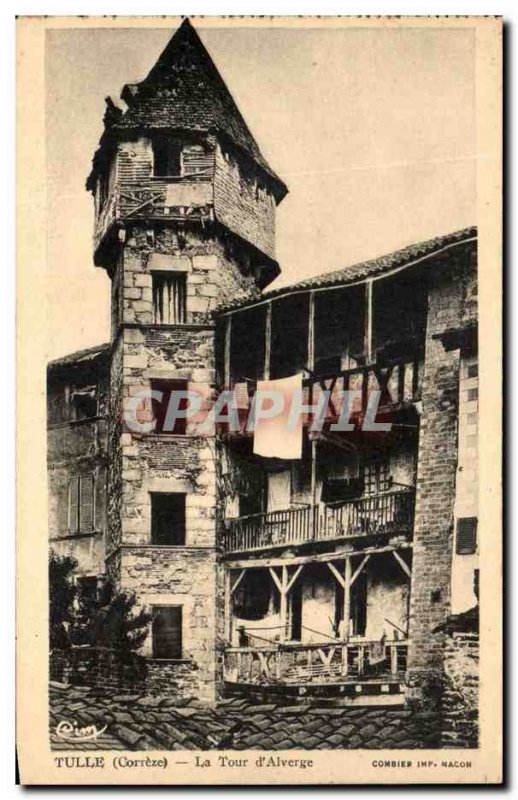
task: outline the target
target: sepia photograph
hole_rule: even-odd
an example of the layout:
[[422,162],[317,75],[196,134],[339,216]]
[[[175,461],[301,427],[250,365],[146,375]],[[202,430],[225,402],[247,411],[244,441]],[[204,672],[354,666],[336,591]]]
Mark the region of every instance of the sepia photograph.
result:
[[[43,61],[45,253],[43,309],[32,306],[41,326],[46,470],[39,484],[48,523],[33,533],[48,556],[37,580],[44,583],[39,647],[46,654],[47,764],[65,782],[104,782],[106,766],[120,771],[110,782],[148,782],[155,768],[164,782],[315,782],[327,782],[319,754],[330,759],[334,783],[363,782],[359,774],[346,776],[339,759],[362,755],[371,782],[446,782],[481,780],[481,676],[501,675],[497,626],[493,626],[493,663],[482,671],[484,609],[501,602],[499,559],[501,523],[482,498],[486,489],[499,504],[498,460],[487,456],[483,479],[480,439],[501,443],[498,417],[491,432],[479,415],[479,373],[485,382],[479,314],[501,314],[501,296],[485,301],[486,281],[499,286],[499,194],[499,149],[481,151],[481,107],[495,142],[499,131],[501,19],[495,18],[92,18],[51,18],[23,20],[26,35],[38,26]],[[498,694],[494,704],[494,749],[485,781],[496,781],[501,757]],[[481,91],[480,59],[485,47],[497,77]],[[496,181],[481,219],[483,162]],[[497,357],[501,341],[484,340]]]

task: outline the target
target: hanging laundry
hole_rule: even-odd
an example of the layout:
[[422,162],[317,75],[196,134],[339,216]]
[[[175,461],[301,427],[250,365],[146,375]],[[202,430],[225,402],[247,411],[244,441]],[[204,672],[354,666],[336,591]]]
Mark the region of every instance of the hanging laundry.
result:
[[[290,410],[293,403],[295,409],[299,408],[302,395],[302,373],[293,376],[276,380],[258,382],[256,395],[254,399],[255,412],[254,425],[254,441],[253,450],[254,454],[266,457],[285,459],[302,459],[302,414],[298,413],[292,414],[290,419]],[[277,402],[278,410],[274,416],[262,418],[261,413],[262,407],[267,411]],[[276,398],[270,401],[269,397]]]

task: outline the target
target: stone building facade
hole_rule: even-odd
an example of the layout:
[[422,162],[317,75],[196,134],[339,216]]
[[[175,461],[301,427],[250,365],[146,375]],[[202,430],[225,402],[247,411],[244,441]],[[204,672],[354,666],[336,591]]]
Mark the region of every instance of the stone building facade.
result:
[[[124,112],[107,100],[104,130],[87,183],[95,202],[94,262],[111,278],[111,343],[52,362],[48,370],[50,536],[52,549],[76,556],[80,578],[111,581],[152,612],[149,635],[141,651],[156,686],[213,703],[227,692],[282,692],[296,696],[335,692],[351,705],[421,703],[444,670],[444,635],[437,631],[451,616],[475,606],[476,544],[476,229],[469,229],[411,246],[396,253],[274,291],[263,291],[281,270],[275,259],[275,210],[288,190],[265,160],[222,79],[191,24],[185,20],[143,82],[123,87]],[[298,374],[307,400],[322,392],[356,391],[359,405],[352,409],[352,430],[335,434],[333,410],[318,433],[303,425],[299,459],[255,455],[253,434],[211,427],[201,433],[196,420],[178,417],[169,431],[166,424],[169,392],[192,392],[207,410],[222,389],[235,393],[240,420],[249,410],[259,381],[288,379]],[[371,393],[379,392],[378,419],[390,423],[390,433],[366,433],[362,427]]]

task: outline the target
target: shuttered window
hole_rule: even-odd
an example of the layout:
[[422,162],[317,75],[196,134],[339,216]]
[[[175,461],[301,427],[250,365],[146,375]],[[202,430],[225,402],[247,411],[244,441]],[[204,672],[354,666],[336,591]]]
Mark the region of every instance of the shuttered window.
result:
[[70,532],[78,532],[79,514],[79,477],[77,476],[71,478],[69,484],[69,511],[68,526]]
[[69,486],[69,504],[68,525],[70,533],[86,533],[94,530],[94,477],[91,473],[86,475],[74,476],[70,479]]
[[457,519],[456,552],[458,555],[473,554],[476,552],[477,544],[477,517],[469,517]]
[[152,649],[153,657],[159,659],[182,659],[182,606],[152,606]]
[[184,177],[192,175],[209,175],[213,174],[214,160],[213,152],[206,151],[202,145],[185,145],[182,151],[181,160],[181,170]]
[[186,322],[186,274],[182,272],[163,272],[154,272],[152,276],[153,284],[153,311],[155,324],[181,324]]

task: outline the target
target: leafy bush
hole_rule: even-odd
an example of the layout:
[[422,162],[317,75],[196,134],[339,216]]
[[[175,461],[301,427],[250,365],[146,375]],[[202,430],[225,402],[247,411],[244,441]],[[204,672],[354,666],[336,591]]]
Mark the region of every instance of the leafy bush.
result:
[[72,582],[72,574],[78,563],[74,558],[67,556],[60,556],[51,550],[49,562],[49,632],[50,648],[67,649],[71,645],[70,630],[75,618],[74,604],[77,594],[77,588]]
[[93,646],[109,648],[123,656],[138,650],[146,639],[151,615],[143,609],[135,610],[136,600],[135,595],[117,591],[110,582],[106,582],[94,598],[91,593],[83,592],[81,588],[73,583],[73,574],[78,562],[70,556],[60,556],[51,550],[49,562],[49,636],[51,649],[67,649],[71,646],[89,644]]
[[98,609],[92,619],[89,631],[89,641],[94,646],[110,648],[124,655],[138,650],[146,639],[151,615],[143,609],[135,610],[136,598],[134,594],[127,594],[123,592],[116,592],[112,584],[108,582],[103,588]]

